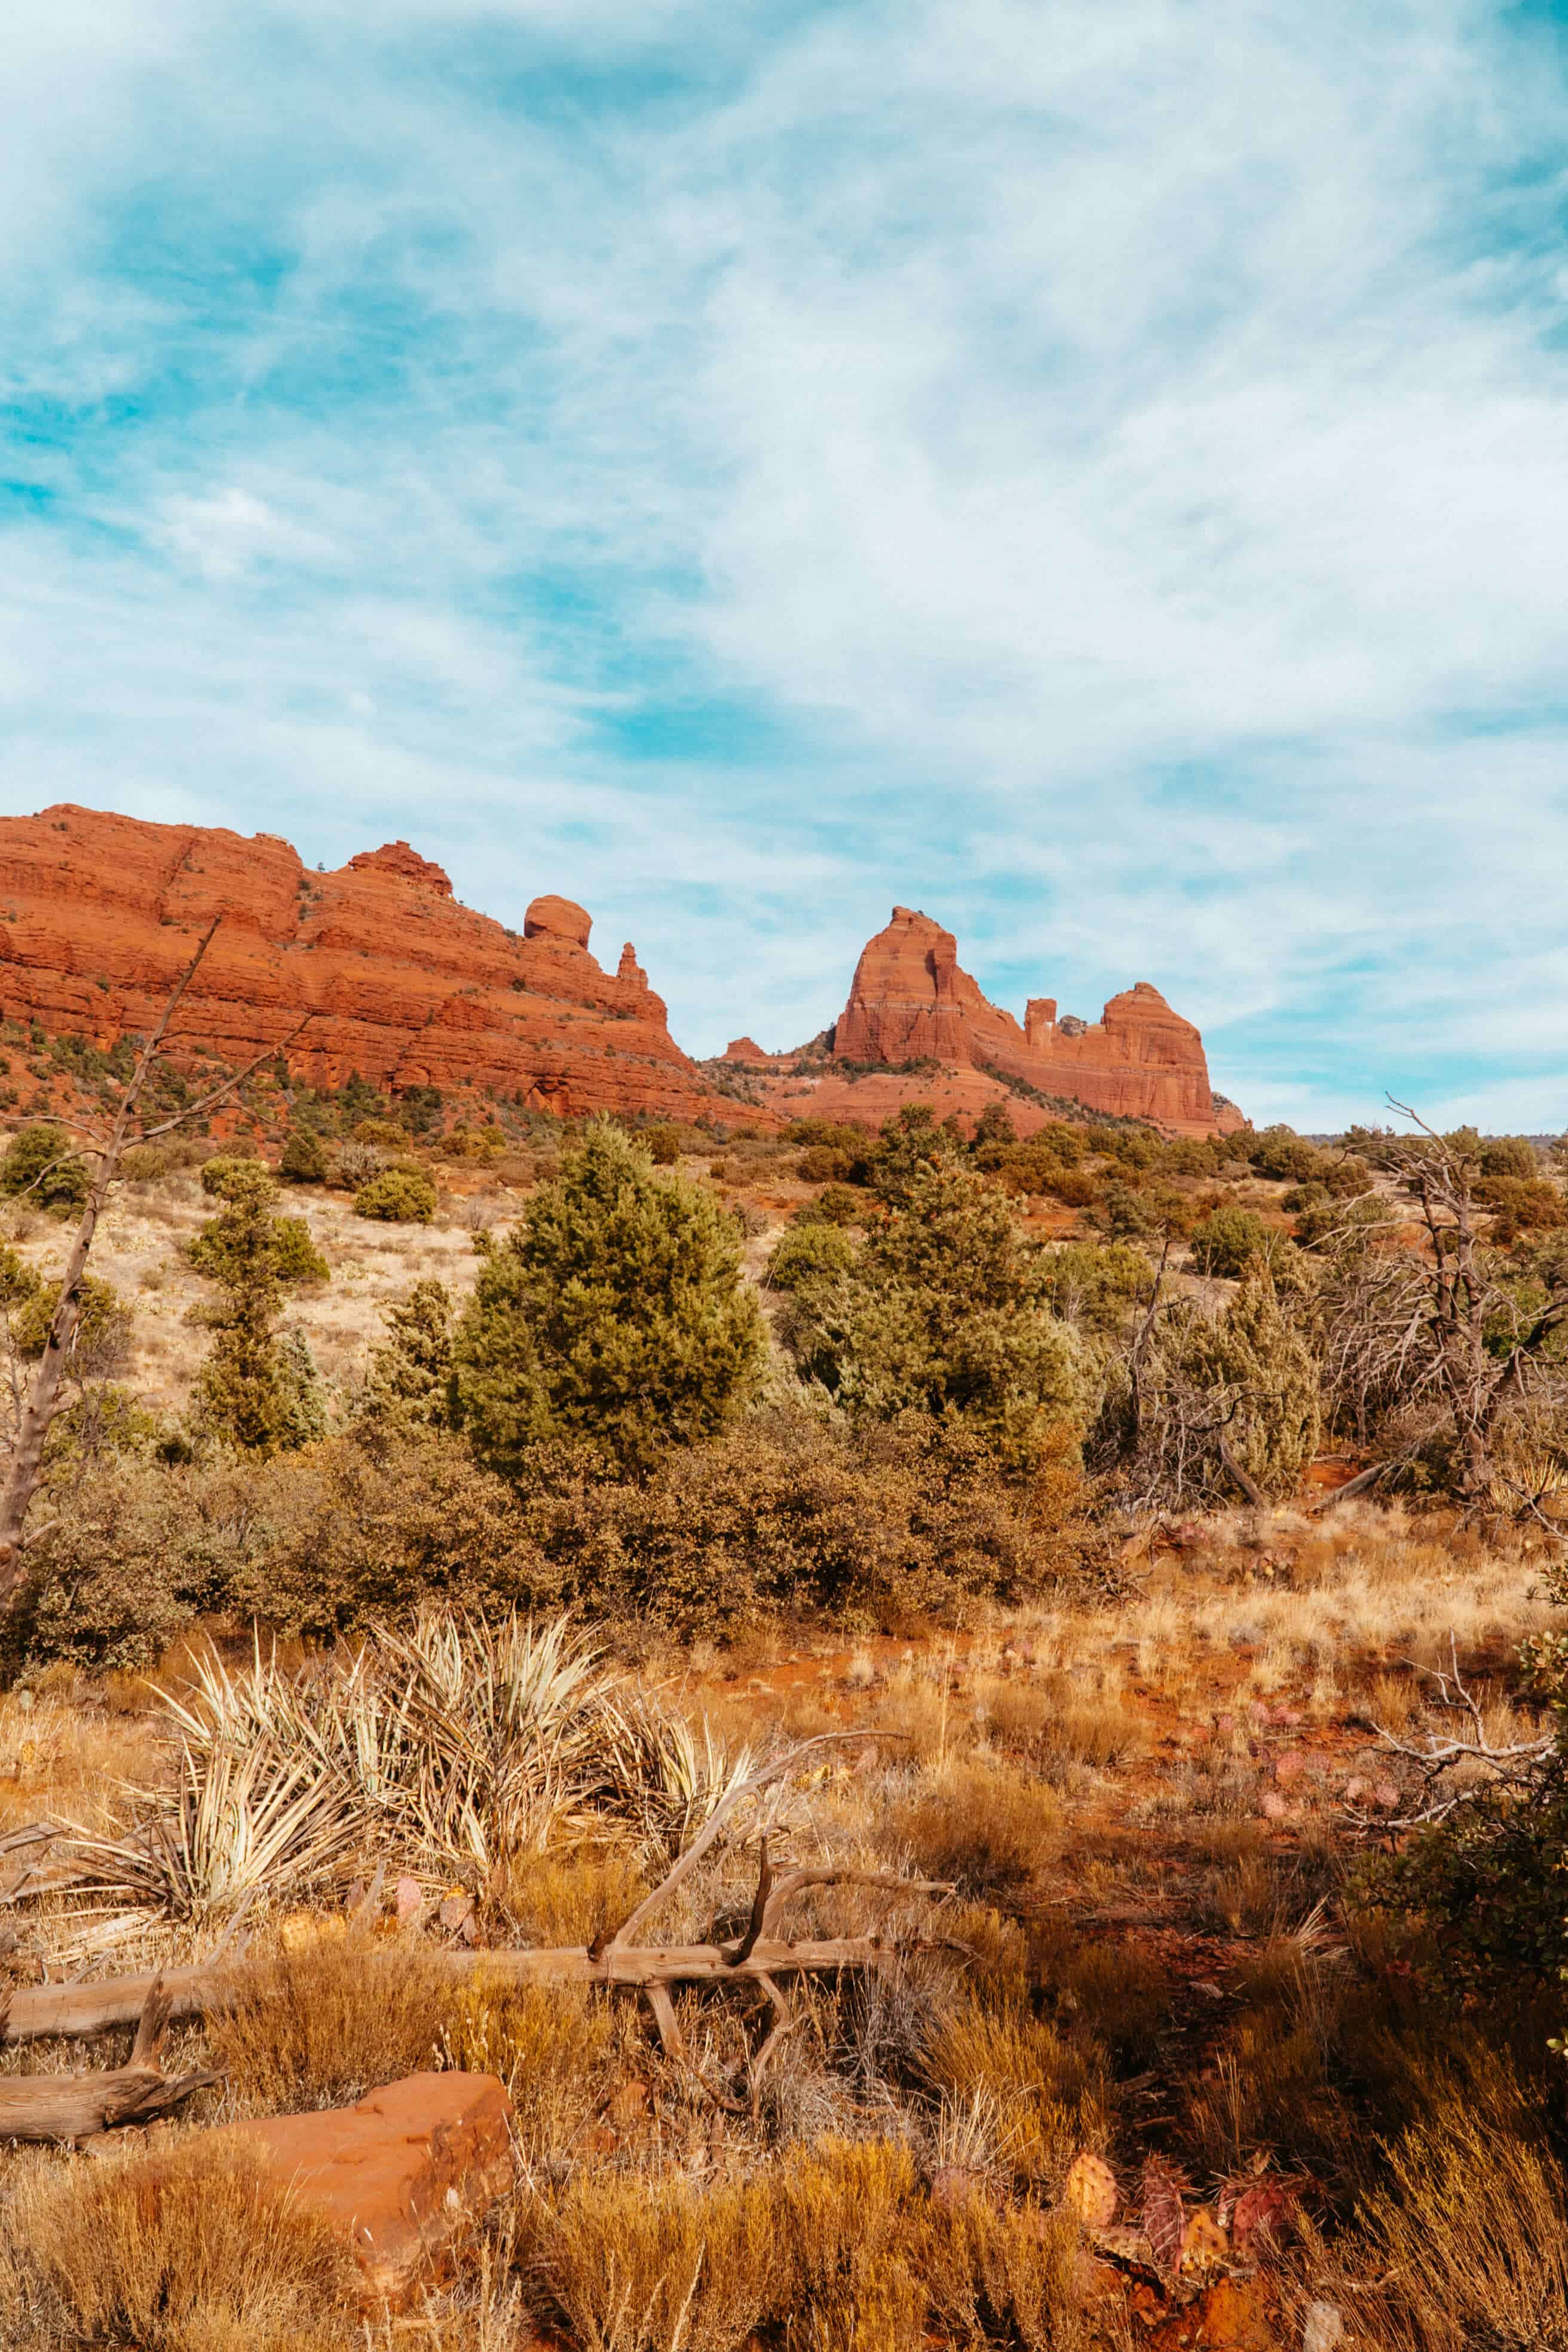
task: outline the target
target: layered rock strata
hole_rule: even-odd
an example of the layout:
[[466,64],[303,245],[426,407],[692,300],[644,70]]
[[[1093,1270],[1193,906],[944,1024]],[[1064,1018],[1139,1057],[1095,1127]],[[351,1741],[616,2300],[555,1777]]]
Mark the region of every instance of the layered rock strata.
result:
[[[1030,999],[1023,1024],[990,1001],[959,963],[954,935],[921,912],[897,906],[889,925],[868,943],[859,959],[844,1012],[808,1066],[790,1055],[768,1057],[773,1073],[801,1072],[777,1097],[781,1110],[866,1119],[884,1116],[902,1099],[921,1098],[940,1109],[974,1117],[992,1100],[1005,1100],[1024,1132],[1050,1116],[1049,1104],[1032,1105],[1017,1087],[1106,1115],[1146,1119],[1171,1135],[1227,1133],[1246,1123],[1235,1107],[1212,1093],[1201,1034],[1145,981],[1111,998],[1097,1024],[1058,1014],[1055,998]],[[744,1038],[730,1048],[731,1058],[752,1063],[757,1050]]]
[[1103,1113],[1146,1119],[1173,1133],[1209,1134],[1242,1124],[1233,1107],[1215,1105],[1200,1032],[1174,1012],[1151,982],[1140,982],[1110,1000],[1098,1024],[1059,1017],[1054,998],[1030,999],[1022,1027],[1011,1013],[993,1004],[958,963],[955,937],[923,913],[896,906],[888,927],[868,942],[859,960],[845,1011],[834,1031],[833,1059],[889,1066],[923,1058],[1000,1074]]
[[104,1047],[149,1029],[212,916],[224,920],[176,1018],[177,1048],[240,1065],[310,1019],[287,1053],[293,1072],[321,1087],[341,1085],[354,1072],[384,1087],[489,1088],[561,1116],[603,1109],[691,1118],[706,1112],[742,1121],[760,1115],[715,1094],[669,1035],[665,1010],[627,942],[612,974],[589,952],[590,915],[568,899],[545,895],[530,907],[521,936],[456,902],[446,873],[402,842],[360,854],[335,873],[311,872],[282,837],[139,821],[62,804],[28,818],[0,818],[0,1014],[87,1037]]

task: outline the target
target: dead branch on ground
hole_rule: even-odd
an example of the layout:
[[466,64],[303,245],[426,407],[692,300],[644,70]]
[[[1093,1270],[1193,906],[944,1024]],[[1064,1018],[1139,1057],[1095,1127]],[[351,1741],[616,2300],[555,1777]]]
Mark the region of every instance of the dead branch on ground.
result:
[[108,2130],[132,2125],[144,2125],[172,2113],[196,2091],[216,2084],[221,2077],[205,2069],[181,2076],[164,2075],[159,2062],[161,2046],[175,2005],[163,1978],[157,1975],[148,1982],[139,2011],[135,2040],[128,2064],[112,2070],[0,2078],[0,2139],[79,2143]]
[[[815,1752],[831,1744],[873,1736],[861,1731],[817,1736],[776,1756],[731,1789],[663,1878],[612,1934],[589,1946],[442,1951],[435,1957],[456,1977],[476,1973],[510,1984],[591,1984],[634,1989],[647,1995],[662,2043],[672,2056],[687,2063],[668,1989],[674,1985],[757,1985],[772,2011],[772,2027],[748,2066],[743,2111],[753,2111],[764,2070],[783,2035],[794,2023],[779,1980],[875,1968],[898,1948],[879,1932],[823,1938],[791,1938],[778,1933],[780,1916],[787,1905],[807,1890],[836,1885],[868,1888],[889,1901],[938,1898],[953,1891],[946,1885],[827,1865],[796,1866],[775,1877],[765,1838],[748,1925],[735,1939],[683,1945],[637,1945],[630,1938],[668,1902],[712,1847],[742,1802],[780,1780]],[[46,1985],[15,1991],[0,2025],[3,2042],[94,2034],[136,2020],[155,1984],[168,2017],[192,2018],[223,2005],[241,1980],[223,1953],[205,1966],[65,1986]],[[728,2097],[703,2082],[709,2095],[723,2105]]]
[[[1380,1725],[1375,1727],[1387,1750],[1414,1767],[1417,1786],[1416,1801],[1401,1812],[1373,1816],[1357,1808],[1346,1809],[1355,1827],[1385,1832],[1423,1828],[1443,1821],[1479,1796],[1509,1789],[1523,1795],[1533,1786],[1558,1744],[1555,1730],[1501,1744],[1490,1738],[1480,1704],[1464,1679],[1458,1659],[1456,1634],[1450,1633],[1450,1667],[1421,1667],[1414,1660],[1402,1661],[1436,1682],[1436,1703],[1460,1718],[1465,1727],[1451,1736],[1428,1732],[1419,1743],[1403,1739]],[[1469,1767],[1478,1776],[1465,1784],[1454,1786],[1448,1776]]]

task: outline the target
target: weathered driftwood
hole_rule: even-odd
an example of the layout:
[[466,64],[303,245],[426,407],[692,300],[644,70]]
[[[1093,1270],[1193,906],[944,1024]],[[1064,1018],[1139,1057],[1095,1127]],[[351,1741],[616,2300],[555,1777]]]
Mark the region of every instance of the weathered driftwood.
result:
[[177,2078],[163,2074],[158,2054],[173,2006],[161,1978],[147,1982],[139,2012],[137,2034],[128,2064],[115,2070],[0,2078],[0,2139],[77,2143],[117,2126],[145,2124],[172,2112],[195,2091],[216,2082],[219,2076],[203,2069]]
[[[888,1958],[894,1946],[879,1936],[870,1935],[793,1942],[774,1937],[757,1940],[745,1958],[736,1958],[736,1946],[711,1943],[644,1948],[618,1946],[595,1957],[586,1947],[451,1951],[433,1955],[456,1975],[482,1973],[513,1983],[595,1983],[642,1990],[655,1985],[722,1983],[864,1969]],[[0,2038],[9,2044],[49,2037],[82,2038],[137,2021],[155,1979],[148,1973],[88,1982],[18,1989],[0,2026]],[[171,1969],[162,1978],[172,2020],[195,2018],[216,2007],[236,1986],[236,1970],[227,1967]],[[915,1882],[897,1882],[904,1892],[921,1893]]]

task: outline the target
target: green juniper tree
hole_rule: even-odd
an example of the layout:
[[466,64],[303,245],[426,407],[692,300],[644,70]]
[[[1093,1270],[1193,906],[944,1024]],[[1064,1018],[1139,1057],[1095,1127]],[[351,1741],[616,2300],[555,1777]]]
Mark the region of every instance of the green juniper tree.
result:
[[64,1213],[81,1207],[89,1192],[89,1176],[83,1160],[61,1129],[47,1122],[30,1125],[16,1132],[0,1161],[0,1191],[10,1196],[26,1195],[41,1207]]
[[1020,1228],[1003,1198],[979,1177],[960,1167],[917,1160],[900,1179],[901,1202],[871,1234],[851,1265],[800,1283],[784,1337],[803,1372],[820,1381],[847,1410],[887,1420],[909,1410],[934,1415],[961,1414],[984,1426],[1023,1467],[1051,1427],[1081,1426],[1091,1374],[1085,1350],[1051,1307],[1049,1262]]
[[538,1187],[518,1228],[486,1257],[454,1343],[453,1392],[457,1417],[483,1460],[510,1475],[521,1475],[537,1447],[561,1439],[585,1445],[616,1468],[641,1470],[672,1444],[691,1444],[718,1431],[753,1390],[764,1349],[761,1312],[740,1281],[741,1235],[736,1223],[706,1189],[656,1172],[647,1147],[604,1120],[595,1120],[578,1148],[563,1153],[559,1175]]
[[197,1388],[197,1419],[207,1430],[247,1449],[267,1453],[305,1442],[325,1428],[319,1381],[307,1350],[282,1342],[276,1328],[285,1283],[328,1278],[329,1270],[302,1220],[276,1215],[277,1187],[262,1162],[216,1158],[203,1169],[203,1190],[223,1205],[189,1247],[191,1264],[217,1285],[218,1297],[203,1313],[216,1337]]
[[364,1419],[389,1430],[410,1431],[443,1427],[449,1422],[453,1331],[453,1301],[444,1283],[429,1277],[416,1284],[406,1297],[385,1313],[387,1338],[373,1353],[365,1389]]

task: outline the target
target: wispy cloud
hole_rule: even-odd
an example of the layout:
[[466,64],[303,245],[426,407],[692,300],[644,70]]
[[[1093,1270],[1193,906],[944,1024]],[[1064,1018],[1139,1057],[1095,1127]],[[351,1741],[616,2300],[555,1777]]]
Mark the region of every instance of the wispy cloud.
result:
[[1568,528],[1561,179],[1568,92],[1551,18],[1484,0],[827,0],[780,9],[691,0],[276,0],[247,12],[62,0],[8,31],[0,187],[0,392],[7,404],[8,550],[0,588],[0,792],[12,808],[58,797],[289,833],[329,862],[396,832],[445,860],[466,898],[513,920],[539,887],[584,898],[611,953],[629,933],[694,1048],[745,1027],[782,1044],[832,1017],[860,940],[899,897],[943,917],[988,985],[1079,1005],[1145,975],[1205,1025],[1217,1081],[1250,1106],[1312,1126],[1375,1109],[1385,1086],[1508,1122],[1568,1120],[1561,921],[1568,712],[1561,580]]

